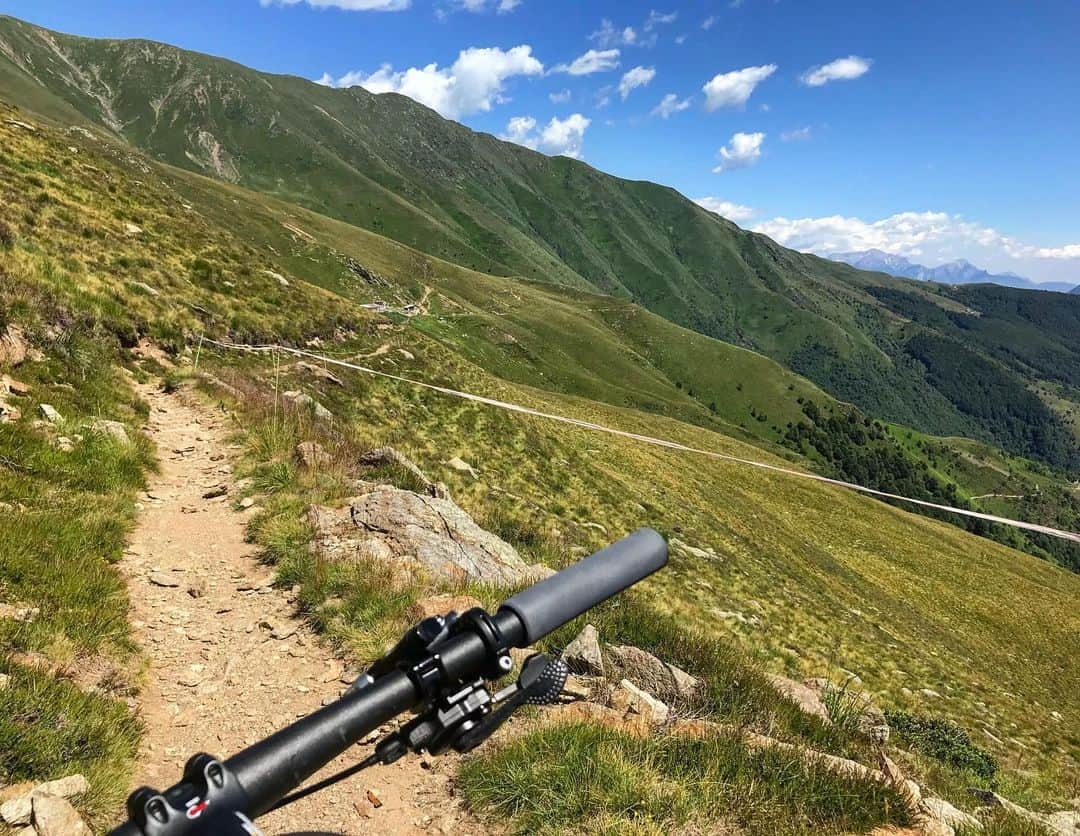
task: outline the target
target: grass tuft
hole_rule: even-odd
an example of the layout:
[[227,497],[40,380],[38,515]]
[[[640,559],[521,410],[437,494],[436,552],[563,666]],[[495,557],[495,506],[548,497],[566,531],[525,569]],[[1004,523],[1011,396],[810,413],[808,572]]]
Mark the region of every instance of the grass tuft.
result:
[[719,735],[698,739],[670,736],[642,739],[609,729],[583,724],[569,724],[539,729],[467,760],[459,773],[459,786],[467,803],[493,820],[510,820],[512,832],[541,834],[631,832],[672,832],[696,822],[723,823],[747,833],[794,834],[867,830],[880,824],[906,824],[902,803],[889,788],[843,778],[781,751],[751,752],[735,737]]

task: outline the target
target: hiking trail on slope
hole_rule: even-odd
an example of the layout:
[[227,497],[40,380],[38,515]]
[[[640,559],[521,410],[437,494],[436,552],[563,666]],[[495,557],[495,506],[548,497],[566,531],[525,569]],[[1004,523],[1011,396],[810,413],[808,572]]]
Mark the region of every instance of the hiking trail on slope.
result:
[[[233,510],[232,469],[240,447],[228,443],[229,414],[211,409],[192,392],[163,393],[152,383],[135,386],[150,406],[147,433],[157,446],[161,468],[140,500],[144,510],[120,566],[130,588],[132,629],[148,660],[147,684],[139,696],[139,713],[145,727],[132,786],[147,785],[163,790],[179,780],[186,758],[199,751],[226,758],[337,697],[354,677],[297,615],[288,591],[273,588],[274,570],[259,563],[255,547],[244,541],[248,512]],[[407,757],[390,767],[376,767],[259,820],[265,833],[352,834],[476,833],[482,830],[451,796],[452,762]],[[378,735],[371,734],[362,748],[353,748],[312,779],[325,777],[366,757]],[[224,495],[207,498],[226,487]]]

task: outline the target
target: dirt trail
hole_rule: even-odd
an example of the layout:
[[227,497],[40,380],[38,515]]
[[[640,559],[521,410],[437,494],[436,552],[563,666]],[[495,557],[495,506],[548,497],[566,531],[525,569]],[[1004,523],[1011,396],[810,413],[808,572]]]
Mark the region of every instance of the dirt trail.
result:
[[[233,510],[230,460],[238,453],[227,441],[226,415],[208,409],[192,393],[165,394],[150,385],[137,387],[151,409],[147,432],[158,448],[161,470],[142,499],[143,513],[121,566],[129,584],[133,630],[149,661],[148,684],[141,694],[139,710],[146,728],[133,780],[162,790],[177,780],[188,755],[202,750],[225,758],[339,695],[350,679],[343,667],[295,615],[287,592],[271,588],[272,572],[259,564],[253,547],[243,541],[247,513]],[[398,834],[478,832],[449,794],[450,763],[439,761],[424,769],[417,758],[407,758],[392,766],[376,768],[259,821],[266,833]],[[328,775],[363,758],[367,748],[350,751],[319,776]],[[229,489],[224,496],[205,498],[223,486]],[[382,803],[377,809],[369,799],[368,790]]]

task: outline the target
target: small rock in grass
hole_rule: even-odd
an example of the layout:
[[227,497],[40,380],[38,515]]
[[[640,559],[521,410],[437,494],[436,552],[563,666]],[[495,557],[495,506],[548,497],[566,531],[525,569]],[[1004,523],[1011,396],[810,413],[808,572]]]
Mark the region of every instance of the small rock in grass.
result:
[[919,806],[933,818],[955,829],[978,831],[983,830],[982,823],[973,816],[959,809],[944,799],[923,797]]
[[4,389],[9,393],[18,397],[24,397],[30,394],[30,386],[6,375],[0,378],[0,389]]
[[126,428],[123,424],[117,421],[102,419],[94,420],[90,425],[90,429],[94,431],[108,436],[121,443],[129,443],[130,441]]
[[446,462],[447,466],[459,472],[469,473],[475,480],[479,478],[477,471],[473,466],[459,457],[453,457]]
[[629,713],[641,715],[655,724],[661,724],[667,721],[669,714],[668,706],[647,692],[637,687],[627,679],[622,679],[612,695],[612,707],[624,714]]
[[65,799],[55,796],[35,793],[33,797],[33,825],[38,836],[89,836],[90,832],[72,805]]
[[55,425],[63,423],[63,416],[52,405],[45,403],[41,403],[38,408],[39,415],[48,422]]
[[42,783],[34,788],[34,793],[56,796],[68,800],[76,798],[86,793],[89,787],[86,777],[81,774],[74,774],[59,779]]
[[587,624],[573,641],[563,651],[562,657],[572,671],[583,674],[599,676],[603,676],[604,672],[603,660],[599,640],[599,633],[593,625]]
[[0,603],[0,620],[9,620],[22,623],[31,623],[37,619],[40,614],[40,608],[23,603],[13,604]]
[[32,804],[29,793],[9,800],[0,805],[0,818],[5,823],[11,826],[24,826],[30,824],[32,815]]
[[302,466],[308,469],[317,469],[330,463],[331,459],[330,455],[326,451],[318,442],[310,441],[298,443],[295,449],[296,458]]

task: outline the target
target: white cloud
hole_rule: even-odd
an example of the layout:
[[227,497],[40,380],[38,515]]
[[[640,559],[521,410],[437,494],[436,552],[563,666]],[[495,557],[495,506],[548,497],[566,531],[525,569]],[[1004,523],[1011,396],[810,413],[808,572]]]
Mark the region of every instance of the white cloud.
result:
[[639,37],[635,29],[630,26],[619,28],[609,19],[603,18],[599,29],[590,34],[589,40],[595,42],[601,47],[606,48],[616,46],[632,46],[638,43]]
[[800,78],[803,84],[814,87],[821,86],[835,80],[851,80],[856,79],[868,72],[872,64],[872,60],[853,55],[843,58],[839,58],[826,64],[808,69]]
[[313,8],[320,9],[333,8],[350,11],[401,11],[409,8],[412,0],[260,0],[260,5],[266,7],[274,5],[291,6],[304,2]]
[[710,196],[697,199],[693,201],[705,209],[733,221],[745,221],[757,215],[756,209]]
[[718,21],[718,17],[714,15],[711,15],[704,20],[701,25],[702,29],[707,31],[711,29]]
[[710,112],[722,107],[743,106],[754,91],[755,87],[774,73],[778,67],[774,64],[750,67],[717,75],[702,87],[706,97],[705,106]]
[[555,67],[552,72],[563,72],[576,76],[587,75],[616,69],[619,65],[620,49],[597,50],[591,49],[568,64],[562,64]]
[[1053,248],[1039,248],[1035,250],[1035,256],[1040,258],[1059,259],[1080,259],[1080,244],[1069,244],[1061,247]]
[[780,138],[782,142],[802,141],[807,140],[811,137],[812,131],[811,126],[806,126],[799,128],[790,130],[781,133]]
[[647,86],[656,77],[656,72],[655,68],[648,68],[641,66],[637,66],[625,73],[621,79],[618,88],[621,98],[625,101],[633,90],[639,87]]
[[690,97],[680,100],[676,93],[670,93],[665,95],[661,101],[651,113],[651,115],[658,116],[665,119],[676,113],[684,111],[690,107],[692,99]]
[[568,88],[563,90],[549,93],[548,97],[551,102],[555,104],[566,103],[571,99],[572,95],[571,91]]
[[452,0],[451,7],[455,10],[461,10],[474,13],[481,13],[493,10],[500,14],[508,13],[520,6],[523,0]]
[[786,246],[823,255],[842,252],[875,249],[910,258],[931,267],[941,263],[963,257],[986,269],[1001,271],[1010,270],[1032,275],[1035,279],[1071,281],[1080,273],[1080,242],[1057,247],[1043,247],[1030,244],[985,225],[951,213],[931,211],[919,212],[907,211],[873,221],[839,215],[799,218],[776,217],[758,224],[753,230],[768,235]]
[[674,40],[677,45],[681,45],[684,44],[688,36],[685,34],[681,34],[676,36]]
[[541,147],[549,153],[571,157],[580,158],[582,151],[582,146],[585,132],[592,121],[579,113],[575,113],[563,120],[553,118],[544,129],[541,134]]
[[657,25],[665,25],[673,23],[678,18],[678,12],[674,11],[669,13],[661,13],[655,10],[651,10],[648,18],[643,26],[646,32],[652,31]]
[[592,121],[578,112],[562,120],[554,117],[537,133],[537,121],[532,117],[515,117],[509,120],[506,131],[501,138],[535,150],[541,150],[552,155],[560,155],[575,158],[581,157],[585,133]]
[[502,91],[507,80],[516,76],[535,76],[543,73],[543,64],[534,57],[530,46],[521,45],[507,51],[497,48],[470,48],[462,51],[452,66],[443,69],[432,63],[422,68],[413,68],[395,72],[390,64],[385,64],[371,75],[355,70],[335,80],[326,73],[319,83],[339,87],[361,86],[373,93],[398,92],[428,106],[448,118],[456,118],[478,112],[490,111],[493,105],[503,101]]
[[500,138],[536,150],[539,141],[533,133],[537,124],[535,118],[519,116],[510,119],[505,133]]
[[718,155],[722,162],[713,169],[714,173],[721,173],[732,170],[752,166],[757,162],[761,155],[761,147],[766,135],[761,132],[752,133],[736,132],[731,138],[728,144],[720,149]]
[[607,85],[600,88],[594,95],[595,106],[599,109],[605,108],[610,104],[611,98],[611,94],[615,87],[611,85]]

